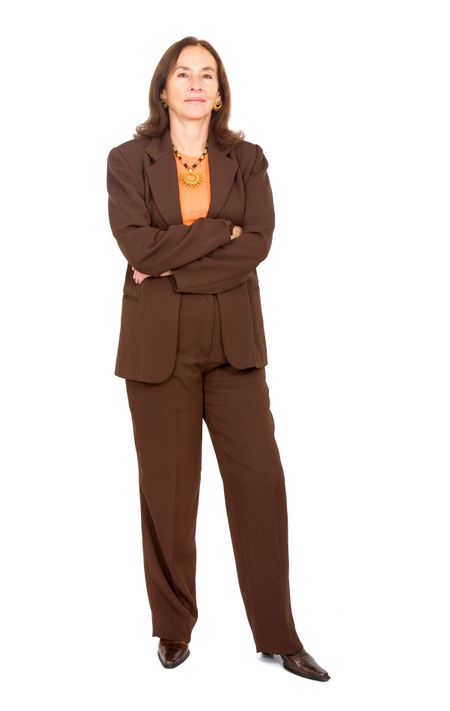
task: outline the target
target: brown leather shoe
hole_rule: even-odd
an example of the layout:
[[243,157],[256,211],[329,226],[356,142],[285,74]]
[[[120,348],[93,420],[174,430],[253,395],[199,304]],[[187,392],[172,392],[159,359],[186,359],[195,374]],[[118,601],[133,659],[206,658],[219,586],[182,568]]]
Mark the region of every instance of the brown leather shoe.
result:
[[294,654],[282,654],[280,655],[283,661],[283,666],[289,671],[306,678],[319,681],[326,681],[330,679],[330,677],[327,671],[318,665],[314,658],[306,651],[302,645],[301,649]]
[[158,657],[165,668],[172,668],[177,666],[187,659],[190,653],[187,642],[182,641],[168,640],[160,638],[158,649]]

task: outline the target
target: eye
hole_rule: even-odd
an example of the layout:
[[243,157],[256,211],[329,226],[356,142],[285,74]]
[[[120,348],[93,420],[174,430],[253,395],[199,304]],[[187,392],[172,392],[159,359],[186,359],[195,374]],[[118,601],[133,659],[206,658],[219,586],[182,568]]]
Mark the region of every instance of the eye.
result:
[[[179,77],[180,77],[184,75],[186,76],[188,74],[185,72],[181,72],[176,76]],[[204,74],[203,76],[211,78],[213,77],[209,74]]]

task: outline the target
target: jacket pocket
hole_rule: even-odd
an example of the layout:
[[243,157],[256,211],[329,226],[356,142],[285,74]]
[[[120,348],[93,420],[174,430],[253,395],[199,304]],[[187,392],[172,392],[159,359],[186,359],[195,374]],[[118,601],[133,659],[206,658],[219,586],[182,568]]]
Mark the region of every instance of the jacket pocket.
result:
[[127,273],[123,287],[123,296],[139,301],[141,297],[141,284],[137,284],[132,278],[130,278],[128,271]]
[[256,273],[253,271],[249,276],[246,283],[248,292],[249,294],[259,289],[259,281]]

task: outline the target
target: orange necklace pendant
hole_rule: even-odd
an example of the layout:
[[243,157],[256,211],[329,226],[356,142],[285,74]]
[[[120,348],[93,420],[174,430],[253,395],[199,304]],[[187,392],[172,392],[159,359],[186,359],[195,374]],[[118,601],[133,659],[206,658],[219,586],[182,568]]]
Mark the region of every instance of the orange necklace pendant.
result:
[[190,170],[179,175],[181,183],[189,187],[196,187],[200,185],[203,181],[203,177],[201,174],[193,172],[194,171]]

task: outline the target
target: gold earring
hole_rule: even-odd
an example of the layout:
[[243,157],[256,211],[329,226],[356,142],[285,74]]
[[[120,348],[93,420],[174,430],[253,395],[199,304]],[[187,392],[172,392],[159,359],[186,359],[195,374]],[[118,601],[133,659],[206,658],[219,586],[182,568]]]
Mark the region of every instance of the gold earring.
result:
[[214,103],[213,108],[216,111],[220,110],[220,109],[222,106],[222,102],[223,101],[219,100],[219,104],[217,104],[217,102]]
[[160,100],[163,107],[165,110],[168,106],[168,104],[166,99],[162,97],[160,97]]

